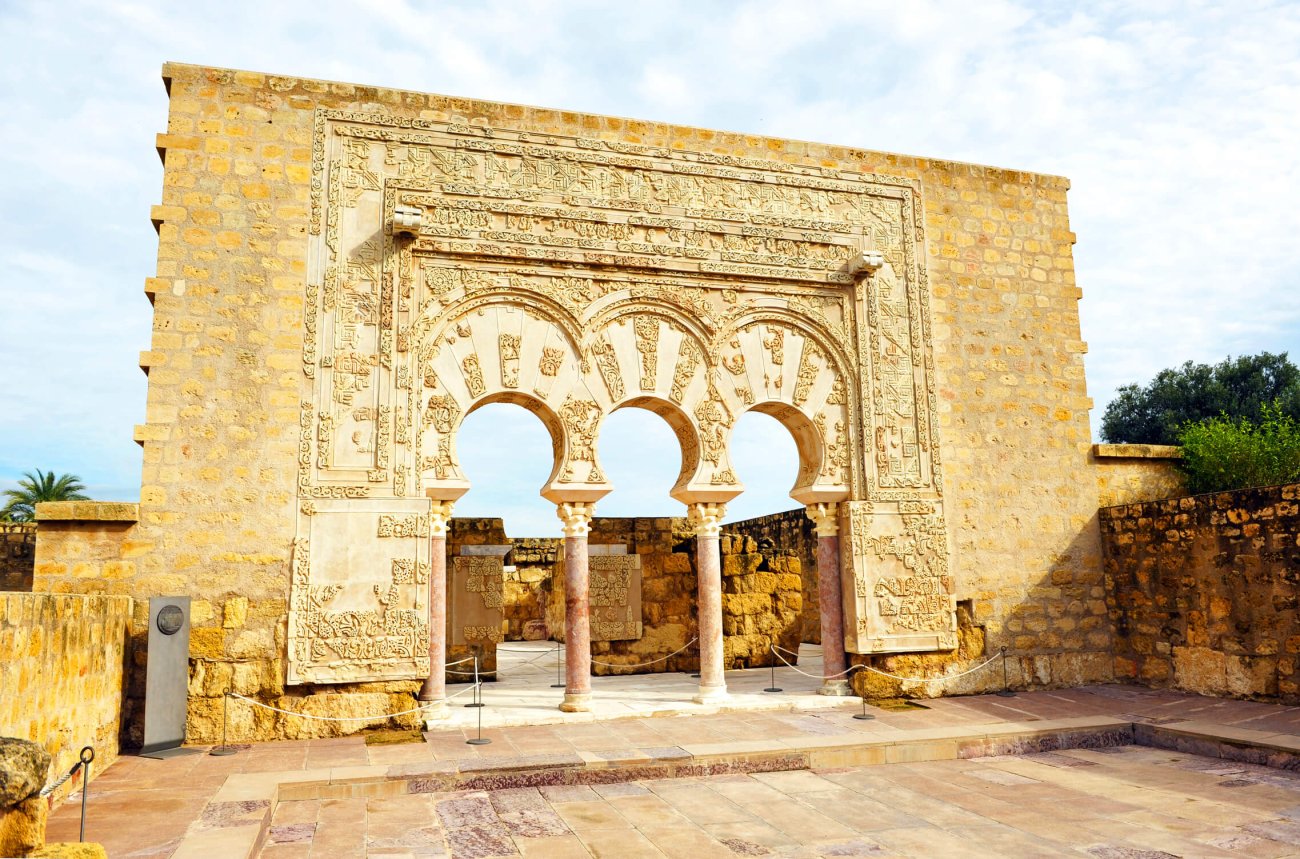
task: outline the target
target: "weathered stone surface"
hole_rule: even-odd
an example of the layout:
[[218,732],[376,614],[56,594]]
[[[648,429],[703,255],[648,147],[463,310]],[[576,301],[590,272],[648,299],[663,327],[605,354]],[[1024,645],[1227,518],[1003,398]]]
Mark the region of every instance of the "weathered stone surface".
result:
[[107,850],[99,843],[89,843],[60,842],[48,844],[28,854],[28,859],[108,859]]
[[0,737],[0,807],[14,806],[37,794],[45,785],[50,768],[51,756],[43,747],[31,741],[10,737]]
[[[52,758],[54,773],[64,773],[77,761],[82,746],[93,745],[97,758],[91,774],[93,779],[117,759],[124,690],[124,666],[136,653],[127,637],[134,607],[131,599],[120,596],[90,596],[37,593],[0,593],[0,690],[0,733],[39,743]],[[57,803],[77,788],[77,779],[59,788],[52,796]]]
[[1296,595],[1295,572],[1300,566],[1300,484],[1296,484],[1108,507],[1099,512],[1105,551],[1105,596],[1116,629],[1114,661],[1116,677],[1157,686],[1169,686],[1205,694],[1279,699],[1291,703],[1300,702],[1300,600]]
[[10,591],[31,592],[33,583],[37,522],[19,523],[0,522],[0,591]]
[[21,857],[44,844],[49,805],[46,799],[35,796],[8,807],[0,806],[0,856],[11,857]]

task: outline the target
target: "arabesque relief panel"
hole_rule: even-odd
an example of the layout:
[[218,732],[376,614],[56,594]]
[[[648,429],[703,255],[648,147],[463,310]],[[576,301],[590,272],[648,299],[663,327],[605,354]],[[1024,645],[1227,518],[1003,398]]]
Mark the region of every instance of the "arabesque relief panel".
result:
[[[596,452],[601,421],[620,406],[647,407],[667,419],[683,447],[683,468],[672,494],[683,501],[727,501],[742,490],[726,452],[736,420],[750,408],[772,414],[792,432],[801,455],[793,497],[804,503],[853,500],[891,506],[925,501],[941,514],[942,487],[919,183],[911,180],[619,142],[321,109],[315,116],[309,262],[302,369],[313,393],[301,402],[299,493],[301,499],[406,499],[418,508],[427,495],[454,499],[469,488],[456,456],[456,434],[465,416],[487,402],[514,402],[536,413],[552,436],[555,466],[542,494],[554,500],[594,500],[610,490]],[[916,631],[863,616],[871,630],[851,642],[850,650],[917,649]],[[874,590],[884,574],[854,557],[845,588]],[[334,596],[353,611],[377,611],[377,593],[352,589]],[[904,519],[883,513],[870,532],[910,533]],[[381,560],[357,557],[366,578],[382,579]],[[303,519],[297,539],[307,553],[319,536]],[[934,551],[951,567],[946,539]],[[932,646],[951,646],[946,637],[930,635]]]

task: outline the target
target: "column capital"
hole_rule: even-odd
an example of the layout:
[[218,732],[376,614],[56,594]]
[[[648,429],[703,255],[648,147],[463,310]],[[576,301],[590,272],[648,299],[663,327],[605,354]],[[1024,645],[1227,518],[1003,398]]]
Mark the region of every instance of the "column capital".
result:
[[454,501],[444,501],[432,500],[430,514],[430,535],[434,537],[445,537],[448,531],[454,505]]
[[693,524],[696,537],[720,537],[721,533],[722,521],[726,513],[726,505],[722,503],[690,503],[688,507],[688,520]]
[[595,505],[591,502],[562,502],[557,505],[557,516],[561,519],[563,526],[562,530],[565,537],[586,537],[590,531],[590,522],[594,515]]
[[807,516],[815,523],[815,527],[818,537],[831,537],[838,536],[839,526],[838,520],[839,504],[835,502],[827,502],[807,505],[805,509]]

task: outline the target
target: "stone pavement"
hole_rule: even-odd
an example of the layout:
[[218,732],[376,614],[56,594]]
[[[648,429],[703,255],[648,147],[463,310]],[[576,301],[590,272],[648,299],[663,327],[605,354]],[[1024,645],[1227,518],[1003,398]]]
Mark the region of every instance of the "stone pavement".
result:
[[[734,711],[777,710],[835,708],[843,700],[816,694],[821,686],[822,658],[820,645],[801,643],[796,666],[778,668],[774,675],[784,694],[776,695],[762,691],[773,683],[770,669],[726,671],[729,696],[725,702],[702,705],[692,702],[701,681],[686,672],[592,677],[591,712],[578,714],[562,713],[557,709],[565,690],[551,687],[559,678],[557,668],[562,652],[553,641],[509,642],[498,647],[498,680],[482,685],[483,726],[566,724],[585,721],[687,714],[694,715]],[[435,727],[474,727],[479,714],[463,705],[471,700],[470,685],[448,685],[448,694],[458,696],[449,706],[448,718]],[[459,665],[452,669],[472,676],[472,665]]]
[[[352,839],[374,822],[404,820],[424,807],[423,826],[448,826],[434,804],[454,794],[472,798],[482,812],[482,791],[500,787],[602,787],[601,802],[616,798],[610,784],[637,785],[660,797],[653,784],[667,777],[725,775],[765,785],[758,775],[783,769],[819,775],[880,762],[901,765],[860,771],[876,779],[918,778],[917,796],[939,791],[952,779],[915,766],[928,761],[956,761],[1012,752],[1034,754],[1066,747],[1107,747],[1135,743],[1240,759],[1231,769],[1264,762],[1300,768],[1300,708],[1116,686],[940,699],[924,702],[929,709],[893,711],[875,709],[871,722],[851,719],[861,704],[851,698],[817,710],[733,712],[674,718],[636,718],[486,729],[491,745],[466,745],[473,732],[455,728],[428,732],[424,743],[367,746],[363,737],[258,744],[230,757],[188,756],[159,761],[125,756],[99,777],[91,787],[88,838],[104,842],[113,857],[254,855],[262,846],[269,855],[365,855],[334,851],[332,831]],[[1239,851],[1230,855],[1300,855],[1300,832],[1276,806],[1258,806],[1273,817],[1239,823],[1264,828],[1240,835],[1285,845],[1282,853]],[[77,795],[51,815],[50,840],[76,840]],[[1065,822],[1073,799],[1037,804],[1003,799],[1015,808]],[[1047,783],[1040,771],[1022,772],[1010,763],[977,764]],[[992,777],[980,781],[981,790],[996,798],[1008,787]],[[1165,814],[1143,800],[1123,814]],[[1127,788],[1093,788],[1123,803]],[[1251,783],[1240,785],[1244,797],[1265,792]],[[1207,843],[1205,852],[1182,855],[1222,855]],[[885,806],[906,811],[886,793]],[[1142,856],[1119,852],[1097,856]]]
[[309,859],[340,856],[390,857],[483,856],[564,857],[779,857],[1095,857],[1099,859],[1165,859],[1169,857],[1283,857],[1300,852],[1300,776],[1259,766],[1133,746],[869,767],[848,767],[585,785],[565,785],[378,798],[286,801],[277,806],[262,859]]

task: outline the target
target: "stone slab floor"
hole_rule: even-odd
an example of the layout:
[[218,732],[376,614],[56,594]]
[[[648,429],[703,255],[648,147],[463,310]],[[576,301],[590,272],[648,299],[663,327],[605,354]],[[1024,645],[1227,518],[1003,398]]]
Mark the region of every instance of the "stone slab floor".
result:
[[369,799],[290,801],[278,805],[262,859],[334,857],[611,857],[898,857],[1095,857],[1099,859],[1165,859],[1169,857],[1279,857],[1300,855],[1300,774],[1156,749],[1128,746],[1099,750],[1078,750],[1011,757],[635,782],[611,785],[528,788]]
[[[739,814],[720,790],[747,790],[772,800],[798,783],[816,785],[797,806],[778,798],[784,809],[741,839],[776,852],[824,838],[837,843],[869,842],[900,855],[959,857],[990,849],[1004,858],[1041,855],[1143,857],[1141,852],[1086,853],[1093,846],[1134,844],[1180,856],[1300,856],[1300,795],[1289,773],[1220,761],[1202,761],[1174,752],[1132,748],[1119,755],[1080,751],[1029,758],[892,765],[858,770],[641,784],[563,800],[571,793],[499,794],[498,802],[524,804],[511,811],[484,793],[456,798],[421,795],[395,800],[282,804],[266,856],[365,856],[365,851],[420,855],[410,846],[386,846],[393,839],[465,828],[474,823],[528,849],[545,845],[517,839],[553,837],[554,851],[577,850],[590,826],[574,825],[566,835],[521,834],[510,827],[530,818],[579,822],[581,808],[613,808],[627,824],[625,841],[628,857],[653,836],[703,839],[717,855],[733,855],[719,826],[746,820],[708,819],[708,807]],[[1203,697],[1174,691],[1102,686],[1018,694],[1014,699],[985,695],[927,700],[928,710],[876,711],[874,721],[856,721],[857,699],[839,699],[833,709],[715,713],[710,715],[619,719],[484,730],[492,745],[466,745],[474,731],[465,727],[429,731],[425,743],[368,746],[362,737],[258,743],[226,758],[199,754],[158,761],[125,755],[97,777],[90,788],[87,838],[104,843],[113,858],[169,857],[231,775],[373,765],[399,766],[463,759],[509,763],[525,755],[564,755],[738,741],[797,741],[860,732],[864,739],[906,738],[915,732],[997,723],[1022,723],[1085,716],[1115,716],[1134,723],[1211,725],[1226,738],[1251,732],[1300,737],[1300,707]],[[621,806],[661,806],[656,797],[692,823],[675,836],[642,817],[637,827]],[[80,794],[75,794],[50,813],[49,840],[76,841]],[[809,834],[789,814],[807,808],[835,820],[837,828]],[[707,852],[664,840],[662,853],[695,858]],[[972,836],[1028,839],[1016,850]],[[908,854],[901,843],[881,839],[932,838]],[[787,838],[790,843],[769,845],[759,836]],[[564,814],[563,804],[594,802]],[[1053,846],[1051,832],[1073,840]],[[592,834],[593,851],[608,842]],[[1093,766],[1059,766],[1075,759]],[[946,849],[957,837],[961,849]]]

